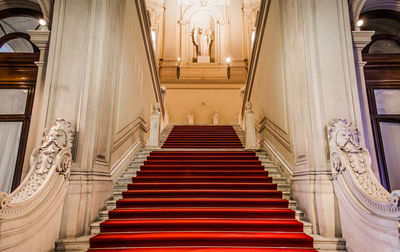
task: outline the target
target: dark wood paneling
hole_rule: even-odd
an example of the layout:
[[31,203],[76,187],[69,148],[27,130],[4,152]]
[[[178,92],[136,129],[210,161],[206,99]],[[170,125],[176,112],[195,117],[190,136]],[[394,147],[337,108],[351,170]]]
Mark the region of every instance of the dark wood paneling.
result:
[[0,89],[15,89],[15,88],[28,90],[27,102],[26,106],[25,113],[21,115],[0,115],[0,121],[7,122],[14,121],[23,123],[16,165],[12,186],[13,191],[20,183],[28,134],[32,110],[37,74],[37,66],[33,63],[39,59],[39,53],[0,53]]
[[33,63],[39,59],[39,53],[0,53],[0,84],[8,85],[13,84],[19,85],[24,84],[36,84],[37,66]]
[[400,54],[391,54],[389,55],[364,55],[364,59],[367,63],[364,68],[366,83],[370,114],[371,122],[374,136],[376,152],[377,156],[381,182],[388,190],[391,190],[384,149],[380,124],[382,122],[400,123],[400,115],[392,114],[394,115],[382,114],[377,114],[376,103],[374,92],[375,89],[400,89]]

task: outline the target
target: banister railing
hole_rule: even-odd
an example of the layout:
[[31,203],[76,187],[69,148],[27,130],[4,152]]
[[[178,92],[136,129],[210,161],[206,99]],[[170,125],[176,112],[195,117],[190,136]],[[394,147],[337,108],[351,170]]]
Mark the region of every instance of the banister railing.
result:
[[[60,223],[56,220],[52,220],[59,217],[62,211],[63,202],[68,188],[68,181],[72,160],[71,150],[74,138],[74,129],[70,122],[60,119],[56,119],[44,133],[41,145],[32,152],[30,160],[30,169],[27,175],[21,184],[9,195],[3,192],[0,195],[0,238],[0,251],[23,251],[33,246],[40,246],[41,242],[49,244],[47,239],[58,238],[59,226],[53,225],[45,230],[40,230],[49,223]],[[47,233],[51,233],[55,237],[46,237]],[[43,249],[47,251],[47,249],[44,245]]]
[[330,161],[332,169],[334,186],[335,190],[339,190],[356,198],[360,204],[374,214],[382,217],[396,220],[400,220],[400,210],[399,201],[400,191],[394,191],[390,193],[378,182],[373,173],[371,167],[371,158],[367,149],[361,147],[357,128],[353,126],[351,122],[343,119],[339,119],[331,122],[327,129],[330,153]]
[[145,0],[135,0],[136,7],[143,38],[147,56],[147,58],[149,65],[152,79],[153,89],[155,96],[155,100],[160,106],[160,111],[163,119],[165,115],[165,109],[164,105],[162,92],[156,59],[154,50],[150,31],[151,27],[148,11],[147,12]]

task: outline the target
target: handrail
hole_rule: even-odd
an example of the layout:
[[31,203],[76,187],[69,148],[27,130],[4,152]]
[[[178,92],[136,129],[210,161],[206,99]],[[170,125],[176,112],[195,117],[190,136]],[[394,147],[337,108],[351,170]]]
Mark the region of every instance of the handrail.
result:
[[271,0],[266,0],[261,2],[261,4],[258,17],[257,16],[256,33],[255,40],[254,40],[251,59],[249,64],[249,68],[247,77],[246,81],[245,92],[243,98],[241,113],[243,119],[246,108],[246,103],[250,101],[253,85],[257,65],[261,48],[262,40],[264,33],[268,15],[270,6]]
[[361,147],[358,134],[358,129],[352,125],[352,123],[344,119],[333,120],[327,128],[330,153],[330,160],[333,176],[333,181],[335,190],[339,189],[354,197],[367,209],[376,215],[389,219],[400,220],[400,210],[399,201],[400,191],[394,191],[390,193],[378,182],[373,173],[371,167],[371,158],[367,149]]
[[159,75],[157,67],[155,54],[151,37],[150,30],[151,25],[146,6],[145,0],[135,0],[136,7],[138,15],[145,46],[148,61],[150,65],[150,69],[154,93],[155,94],[156,102],[159,103],[162,117],[164,118],[165,114],[165,111],[161,88]]

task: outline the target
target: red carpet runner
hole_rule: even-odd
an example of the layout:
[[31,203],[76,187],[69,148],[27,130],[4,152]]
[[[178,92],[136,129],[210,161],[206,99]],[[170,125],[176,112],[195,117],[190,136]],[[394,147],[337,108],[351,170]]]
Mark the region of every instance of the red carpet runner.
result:
[[[123,194],[123,199],[117,201],[117,208],[109,212],[109,219],[100,225],[101,233],[90,239],[90,251],[117,251],[148,252],[159,251],[174,252],[223,252],[227,251],[250,252],[315,252],[312,238],[303,233],[303,224],[295,219],[295,212],[289,209],[287,200],[282,199],[282,192],[277,191],[277,185],[272,183],[272,179],[264,169],[254,152],[238,150],[234,151],[153,151]],[[232,126],[175,126],[162,148],[243,148]]]

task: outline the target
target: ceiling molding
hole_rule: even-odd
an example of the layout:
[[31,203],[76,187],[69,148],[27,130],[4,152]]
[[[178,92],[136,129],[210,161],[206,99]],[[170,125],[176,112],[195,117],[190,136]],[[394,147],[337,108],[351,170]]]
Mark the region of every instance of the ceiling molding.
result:
[[39,4],[32,1],[22,0],[0,0],[0,10],[2,10],[12,8],[26,8],[42,12],[41,8]]
[[399,11],[400,13],[400,1],[396,0],[367,0],[364,5],[362,9],[361,14],[370,11],[383,9],[388,10]]

